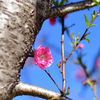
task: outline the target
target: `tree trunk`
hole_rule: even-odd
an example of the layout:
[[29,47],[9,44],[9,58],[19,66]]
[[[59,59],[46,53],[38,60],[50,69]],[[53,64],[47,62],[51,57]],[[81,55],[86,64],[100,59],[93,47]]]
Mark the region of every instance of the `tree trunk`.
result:
[[16,95],[12,93],[12,92],[15,86],[19,83],[20,79],[20,71],[23,67],[24,63],[27,58],[33,43],[34,43],[36,35],[37,35],[41,27],[44,20],[48,15],[48,13],[51,7],[53,0],[0,0],[0,39],[0,100],[10,100]]

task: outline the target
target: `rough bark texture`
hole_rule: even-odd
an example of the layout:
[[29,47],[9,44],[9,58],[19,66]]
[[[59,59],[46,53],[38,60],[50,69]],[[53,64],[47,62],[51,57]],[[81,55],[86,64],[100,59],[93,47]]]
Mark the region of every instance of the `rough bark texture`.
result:
[[[65,4],[67,5],[55,6],[51,8],[48,18],[49,17],[50,18],[59,16],[63,15],[62,16],[64,15],[78,11],[91,8],[91,7],[96,6],[92,4],[92,0],[86,0],[84,1],[80,1],[75,3]],[[74,3],[74,0],[73,1]]]
[[34,42],[35,38],[39,31],[45,18],[47,17],[49,11],[53,0],[0,0],[0,100],[10,100],[16,95],[12,93],[12,91],[15,86],[20,80],[20,71],[23,67],[25,61],[28,56],[30,50],[32,45]]

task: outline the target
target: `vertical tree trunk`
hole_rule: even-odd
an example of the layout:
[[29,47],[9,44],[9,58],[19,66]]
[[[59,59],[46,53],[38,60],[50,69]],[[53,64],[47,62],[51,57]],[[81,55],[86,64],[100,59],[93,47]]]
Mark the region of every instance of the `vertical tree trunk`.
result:
[[53,0],[0,0],[0,100],[11,100],[14,96],[14,94],[12,94],[12,90],[13,90],[15,86],[20,80],[20,71],[23,67],[25,61],[28,56],[30,50],[35,40],[35,38],[39,31],[45,18],[46,18],[51,7]]

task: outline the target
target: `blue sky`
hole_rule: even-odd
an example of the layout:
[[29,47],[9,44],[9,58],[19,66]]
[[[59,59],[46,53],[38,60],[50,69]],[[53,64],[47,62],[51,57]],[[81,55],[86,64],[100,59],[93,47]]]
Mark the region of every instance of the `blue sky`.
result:
[[[48,68],[47,67],[47,71],[49,70],[51,75],[62,90],[62,77],[60,72],[56,65],[56,64],[60,62],[61,58],[61,36],[61,24],[57,21],[55,25],[53,26],[52,27],[49,23],[49,20],[46,20],[43,24],[43,25],[38,35],[37,36],[34,47],[36,48],[41,45],[42,45],[45,47],[49,46],[51,50],[51,53],[54,59],[54,61],[52,65]],[[67,96],[71,98],[74,100],[92,100],[93,96],[94,97],[93,93],[89,87],[83,87],[83,86],[80,79],[80,81],[74,78],[74,73],[78,68],[79,67],[72,63],[72,60],[75,60],[77,56],[76,57],[76,53],[73,53],[73,54],[69,59],[66,64],[66,79],[67,81],[66,86],[66,90],[69,85],[70,87],[70,95]],[[33,59],[31,59],[31,64],[28,66],[25,65],[21,72],[21,80],[24,84],[25,83],[38,86],[46,89],[54,91],[59,93],[59,91],[55,85],[44,71],[40,69],[32,63],[33,61]],[[94,62],[99,50],[100,50],[100,17],[99,17],[93,22],[98,26],[95,26],[89,29],[88,32],[92,32],[86,37],[90,39],[90,43],[89,43],[84,40],[80,43],[83,43],[84,44],[84,48],[82,51],[82,52],[88,54],[82,59],[85,64],[86,64],[87,68],[87,71],[92,70],[90,69],[94,66]],[[99,7],[93,7],[93,8],[75,12],[70,14],[68,14],[68,16],[65,20],[65,26],[67,26],[67,27],[73,24],[75,24],[73,27],[69,28],[70,33],[73,31],[76,37],[79,32],[80,34],[80,38],[84,32],[86,28],[85,20],[84,17],[84,13],[90,20],[91,14],[92,13],[93,13],[94,8],[97,14]],[[65,57],[67,57],[70,52],[71,52],[72,48],[70,45],[70,40],[66,33],[65,34]],[[36,97],[24,96],[20,96],[16,97],[12,100],[44,100]],[[100,90],[100,84],[98,84],[97,89],[97,93],[99,100],[100,98],[99,92]],[[96,75],[94,75],[93,78],[96,79]],[[74,0],[74,2],[78,1],[80,0]],[[69,0],[70,2],[73,0]],[[81,99],[82,98],[84,99]]]

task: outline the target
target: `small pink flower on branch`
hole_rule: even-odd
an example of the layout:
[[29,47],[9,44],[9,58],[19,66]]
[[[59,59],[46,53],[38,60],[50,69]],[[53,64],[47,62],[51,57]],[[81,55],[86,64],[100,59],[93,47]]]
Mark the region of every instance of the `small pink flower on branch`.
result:
[[85,74],[83,69],[81,68],[75,71],[77,72],[74,74],[76,74],[76,78],[79,80],[81,80],[85,78]]
[[84,48],[84,44],[79,44],[78,47],[79,49],[83,49]]
[[51,18],[49,19],[50,25],[54,25],[56,21],[56,18]]
[[35,65],[44,70],[48,67],[53,63],[53,57],[51,56],[51,52],[49,47],[47,47],[39,46],[36,50],[35,48],[34,55],[34,61]]
[[95,67],[100,69],[100,58],[99,56],[96,60],[95,66],[97,66]]
[[67,18],[68,17],[67,13],[65,16],[64,14],[64,18]]
[[82,84],[85,85],[87,84],[87,81],[82,81]]

